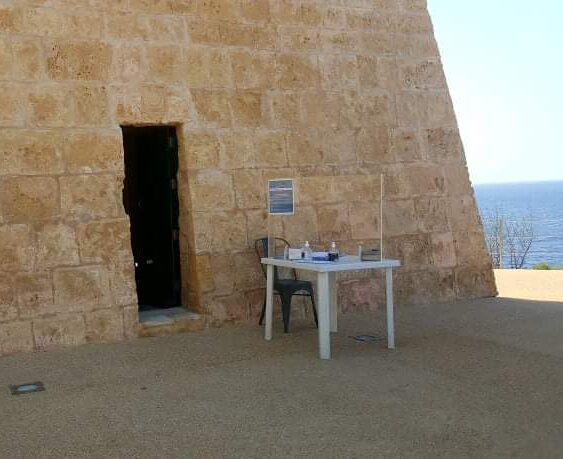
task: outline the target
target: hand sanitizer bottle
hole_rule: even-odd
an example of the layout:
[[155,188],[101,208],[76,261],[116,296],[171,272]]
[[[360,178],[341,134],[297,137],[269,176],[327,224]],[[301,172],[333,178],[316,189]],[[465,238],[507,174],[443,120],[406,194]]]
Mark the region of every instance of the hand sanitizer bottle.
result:
[[339,253],[335,242],[332,242],[328,253],[329,257],[329,261],[337,261],[339,257]]
[[302,249],[302,258],[306,260],[311,260],[312,258],[312,251],[310,245],[308,241],[305,241],[305,243]]

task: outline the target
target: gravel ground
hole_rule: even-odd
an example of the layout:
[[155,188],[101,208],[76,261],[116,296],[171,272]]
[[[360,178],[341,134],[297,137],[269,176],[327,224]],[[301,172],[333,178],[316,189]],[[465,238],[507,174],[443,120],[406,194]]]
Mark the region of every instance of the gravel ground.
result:
[[[299,457],[560,457],[563,446],[563,303],[500,299],[490,299],[450,304],[397,308],[397,350],[387,351],[384,339],[368,345],[348,338],[359,333],[384,337],[384,313],[343,315],[340,334],[333,336],[333,361],[320,361],[317,356],[316,330],[308,323],[295,322],[291,335],[282,335],[279,324],[272,343],[263,341],[260,328],[254,325],[234,326],[162,338],[148,338],[126,343],[75,347],[55,352],[20,355],[0,358],[0,457]],[[47,391],[12,397],[7,385],[43,380]]]

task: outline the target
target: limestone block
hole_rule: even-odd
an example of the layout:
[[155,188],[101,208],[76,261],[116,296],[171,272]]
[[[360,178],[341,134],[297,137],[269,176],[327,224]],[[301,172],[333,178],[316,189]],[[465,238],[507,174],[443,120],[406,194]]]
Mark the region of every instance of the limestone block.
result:
[[248,291],[244,292],[246,303],[248,307],[248,319],[252,321],[257,321],[261,314],[265,293],[265,289],[261,288],[262,289],[255,289]]
[[469,227],[465,230],[461,230],[453,233],[453,237],[458,265],[468,265],[477,266],[481,264],[485,264],[489,260],[489,256],[483,235],[479,230],[477,226],[472,227]]
[[[266,208],[259,210],[251,210],[245,211],[248,239],[249,244],[253,246],[255,240],[262,238],[267,237],[268,233],[268,217]],[[286,235],[287,237],[291,237],[286,227],[285,230],[282,225],[282,219],[280,218],[270,220],[270,229],[272,234],[281,235]]]
[[339,166],[347,164],[357,164],[357,158],[356,154],[357,148],[357,141],[359,129],[328,129],[320,131],[319,136],[323,141],[324,145],[323,152],[323,164],[331,164]]
[[223,260],[228,261],[229,257],[212,257],[208,255],[193,255],[195,262],[194,266],[189,270],[190,281],[192,282],[191,288],[197,288],[199,292],[206,293],[215,291],[217,293],[218,286],[215,285],[214,276],[224,270],[213,268],[212,263],[216,261],[220,263]]
[[197,253],[209,252],[225,254],[225,252],[232,251],[243,250],[247,248],[246,222],[244,212],[212,212],[207,213],[197,212],[193,216],[195,248]]
[[138,337],[139,329],[138,307],[137,303],[133,305],[127,306],[122,308],[123,312],[124,339],[133,339]]
[[40,273],[21,273],[16,276],[15,281],[19,314],[21,318],[33,318],[43,315],[52,314],[58,310],[54,307],[53,284],[51,274],[42,272]]
[[[0,355],[6,355],[21,352],[28,352],[33,350],[34,346],[32,331],[31,322],[21,321],[0,324]],[[2,10],[0,10],[0,26],[2,23]]]
[[428,270],[412,272],[401,270],[396,275],[395,289],[396,293],[396,302],[399,304],[429,304],[440,302],[450,301],[455,298],[454,281],[454,273],[450,270],[444,270],[434,271]]
[[382,11],[373,7],[368,9],[348,9],[346,12],[346,21],[348,26],[353,29],[370,29],[384,32],[388,32],[392,31],[392,16],[389,14],[382,14]]
[[359,162],[366,164],[377,164],[377,165],[394,162],[395,159],[392,148],[392,141],[391,134],[388,128],[384,127],[365,127],[360,130],[357,139],[357,154]]
[[430,129],[423,132],[423,137],[426,156],[428,160],[440,163],[450,162],[459,163],[463,161],[463,148],[461,138],[457,128],[441,128]]
[[232,19],[236,13],[237,2],[234,0],[201,0],[197,6],[197,14],[204,20],[214,19],[215,20],[219,19],[228,20]]
[[238,16],[242,18],[245,21],[266,22],[270,21],[270,4],[268,0],[241,0],[237,6],[237,10]]
[[405,189],[408,190],[407,194],[411,196],[442,196],[445,191],[445,179],[441,168],[433,166],[405,165],[403,172]]
[[264,276],[257,256],[254,249],[250,249],[245,251],[236,253],[233,257],[234,265],[233,276],[235,280],[235,292],[241,292],[254,289],[264,286]]
[[420,135],[416,130],[406,129],[391,129],[391,151],[394,158],[399,162],[416,162],[422,160],[422,151]]
[[14,65],[13,70],[15,78],[26,80],[39,80],[45,78],[45,69],[40,40],[29,38],[18,39],[12,40],[12,48],[14,59]]
[[206,306],[207,312],[219,321],[235,321],[246,320],[248,317],[248,306],[246,302],[246,299],[243,293],[236,293],[228,296],[209,298],[206,302],[207,308]]
[[0,83],[0,106],[2,109],[0,112],[0,127],[7,126],[11,126],[18,127],[23,125],[25,118],[25,102],[26,90],[21,85],[9,83]]
[[497,291],[494,277],[492,269],[487,265],[480,267],[468,267],[460,268],[455,270],[455,290],[458,298],[492,297],[497,295]]
[[246,131],[233,131],[222,138],[223,147],[220,151],[220,165],[221,169],[236,169],[253,166],[256,156],[253,136]]
[[67,135],[63,146],[64,162],[68,172],[75,174],[86,173],[113,172],[122,172],[124,168],[121,133],[117,130],[113,131],[77,131]]
[[127,306],[138,302],[137,295],[135,277],[135,272],[133,260],[132,259],[127,262],[125,261],[109,265],[110,286],[114,304]]
[[275,132],[266,132],[268,133],[259,134],[254,136],[254,156],[251,161],[251,165],[255,167],[267,168],[272,167],[283,167],[287,165],[286,148],[286,140],[283,133]]
[[442,66],[439,61],[424,61],[415,63],[407,62],[400,64],[400,79],[402,84],[405,89],[447,89],[445,76],[443,72]]
[[281,92],[269,93],[269,101],[271,109],[271,125],[281,127],[296,127],[301,125],[303,121],[301,117],[302,110],[301,106],[302,98],[299,93]]
[[28,115],[30,124],[41,127],[66,127],[74,125],[75,121],[74,108],[74,96],[71,88],[58,85],[47,85],[35,86],[30,90],[28,105]]
[[436,41],[431,33],[427,33],[425,34],[393,34],[393,50],[399,55],[403,57],[410,57],[420,59],[439,59],[439,53]]
[[5,178],[0,187],[3,213],[5,221],[10,222],[21,222],[34,221],[54,217],[60,214],[59,201],[59,194],[57,182],[56,178],[44,177],[23,177],[15,177]]
[[336,6],[326,6],[323,10],[323,18],[322,23],[325,28],[330,28],[343,29],[347,28],[346,15],[347,9],[342,7]]
[[392,27],[394,31],[407,34],[432,34],[433,28],[429,14],[424,9],[423,14],[412,14],[412,12],[402,13],[397,13],[392,16]]
[[446,180],[446,186],[449,196],[466,195],[471,192],[471,185],[469,177],[469,173],[466,164],[461,164],[459,165],[449,165],[444,168],[444,173]]
[[454,231],[466,231],[472,228],[478,228],[480,225],[479,218],[474,198],[472,195],[466,195],[462,196],[457,196],[449,198],[449,204],[448,213],[450,228]]
[[283,226],[283,232],[279,232],[273,231],[276,235],[279,234],[284,236],[294,247],[306,240],[315,241],[319,239],[319,228],[317,220],[317,215],[314,206],[298,206],[295,214],[291,216],[286,216],[281,219],[281,223]]
[[0,31],[4,33],[17,33],[21,30],[22,18],[21,11],[20,9],[2,5],[0,8]]
[[207,50],[208,68],[207,87],[225,88],[230,88],[234,86],[230,56],[225,52],[221,50],[213,50]]
[[200,47],[192,47],[184,50],[185,70],[184,80],[190,88],[201,88],[208,87],[209,81],[209,52],[206,48]]
[[380,177],[373,175],[339,175],[334,177],[333,182],[333,191],[334,201],[341,202],[348,202],[350,203],[355,201],[360,202],[379,202],[380,192]]
[[419,198],[415,200],[416,219],[418,222],[419,230],[423,232],[443,232],[448,231],[449,226],[448,221],[448,211],[449,209],[447,200],[442,198]]
[[131,41],[136,40],[149,40],[151,36],[150,26],[148,17],[135,14],[129,12],[113,14],[107,16],[107,34],[110,39],[119,39]]
[[293,131],[288,135],[287,142],[287,152],[289,165],[294,166],[299,166],[308,165],[312,166],[322,163],[324,154],[324,139],[320,138],[315,131]]
[[84,224],[78,226],[77,235],[78,242],[80,249],[80,258],[83,263],[95,263],[125,261],[132,261],[132,257],[130,237],[130,227],[128,219],[110,221],[96,221]]
[[66,216],[74,219],[85,220],[104,218],[114,218],[118,215],[121,204],[118,204],[118,195],[116,179],[114,175],[82,175],[78,176],[60,177],[61,205],[62,213]]
[[349,239],[351,238],[351,233],[350,220],[348,210],[348,206],[343,204],[336,205],[327,205],[316,208],[317,219],[319,230],[319,236],[322,241],[337,241]]
[[112,59],[112,49],[109,45],[98,42],[54,42],[49,48],[47,55],[47,71],[50,78],[56,80],[108,80]]
[[58,269],[53,272],[53,278],[55,299],[55,303],[68,311],[78,311],[91,310],[110,306],[111,301],[108,274],[103,268],[94,266],[88,266],[79,268],[65,269]]
[[[389,200],[384,203],[384,214],[383,221],[385,234],[392,236],[417,233],[418,227],[417,215],[415,211],[415,206],[413,201],[409,199],[407,200]],[[374,202],[374,206],[380,204]]]
[[433,265],[442,268],[454,268],[457,264],[456,252],[453,234],[448,232],[449,233],[435,233],[431,235],[432,251],[432,259]]
[[196,169],[217,168],[219,164],[219,159],[221,148],[220,142],[217,136],[213,133],[206,131],[193,131],[189,130],[184,133],[182,145],[184,152],[180,159],[180,167],[183,171],[187,171],[191,169]]
[[362,39],[362,35],[354,31],[344,30],[335,30],[323,29],[320,33],[321,48],[326,51],[331,52],[347,52],[351,53],[359,50],[363,50]]
[[420,12],[426,12],[427,10],[427,1],[425,0],[401,0],[402,6],[405,10],[409,11]]
[[450,125],[451,127],[455,122],[455,117],[451,100],[445,91],[442,93],[405,93],[397,97],[397,113],[399,125],[406,127],[417,127],[432,128]]
[[3,273],[0,277],[0,323],[16,320],[18,316],[18,310],[16,304],[16,298],[12,276]]
[[181,47],[169,45],[170,46],[152,46],[146,48],[147,74],[147,79],[157,83],[174,84],[178,84],[183,81],[186,70],[186,63],[183,57],[183,51]]
[[356,56],[338,55],[321,55],[319,59],[322,76],[322,87],[327,90],[350,89],[357,89],[359,85],[359,74]]
[[3,80],[7,80],[11,79],[14,68],[14,59],[12,51],[12,43],[6,38],[0,38],[0,78]]
[[147,18],[149,35],[151,40],[154,41],[176,43],[181,43],[185,42],[187,34],[186,28],[182,17],[170,16],[150,16]]
[[342,312],[365,312],[374,311],[385,306],[384,288],[383,283],[380,278],[373,278],[359,279],[349,281],[339,282],[338,287],[338,301],[339,307]]
[[321,41],[320,32],[317,30],[304,27],[282,27],[280,33],[281,46],[285,50],[299,51],[304,50],[321,50]]
[[395,254],[394,257],[400,259],[403,265],[407,270],[427,268],[432,263],[431,254],[431,248],[430,236],[421,234],[408,235],[390,238],[386,238],[387,240],[388,254]]
[[192,204],[192,209],[197,211],[206,210],[226,210],[234,208],[234,194],[231,174],[217,170],[202,170],[190,173],[188,177]]
[[195,107],[201,121],[206,124],[216,127],[229,127],[232,125],[231,104],[231,97],[229,93],[224,91],[193,90],[191,91],[194,101]]
[[356,203],[352,205],[349,205],[349,212],[351,232],[352,239],[361,241],[366,240],[375,239],[379,237],[379,210],[377,201],[370,203]]
[[245,51],[237,51],[231,54],[230,60],[232,64],[232,69],[235,86],[241,89],[266,89],[273,88],[275,84],[275,59],[273,54],[267,53],[252,53]]
[[36,350],[45,351],[56,349],[62,346],[66,346],[82,344],[86,342],[86,332],[84,318],[81,314],[74,314],[70,315],[60,315],[49,318],[39,319],[33,321],[33,330]]
[[222,35],[221,24],[216,22],[205,22],[198,19],[191,20],[187,23],[188,33],[191,43],[195,44],[214,45],[220,45],[222,42]]
[[190,108],[191,104],[188,91],[184,88],[178,87],[170,87],[154,85],[143,85],[139,86],[123,86],[114,88],[113,99],[117,101],[117,117],[120,124],[143,124],[152,123],[157,124],[180,123],[188,123],[191,119]]
[[212,292],[216,295],[223,295],[232,294],[234,283],[232,258],[227,256],[212,256],[204,255],[202,256],[195,256],[195,260],[194,276],[199,292],[204,293],[208,293]]
[[392,127],[396,125],[396,119],[395,106],[391,98],[387,95],[375,93],[365,93],[359,94],[352,91],[346,94],[342,115],[347,126],[358,128],[365,127]]
[[22,33],[44,37],[68,37],[74,39],[80,38],[93,39],[101,39],[103,34],[104,25],[103,16],[92,11],[84,12],[73,10],[71,13],[67,5],[58,5],[61,9],[47,8],[30,8],[23,10],[22,19]]
[[63,172],[64,168],[61,151],[62,137],[53,131],[25,130],[27,131],[6,129],[2,131],[2,142],[0,145],[0,168],[1,174],[12,175],[28,175],[59,174]]
[[367,89],[373,89],[378,88],[393,91],[397,91],[400,86],[399,81],[399,68],[395,58],[385,57],[376,57],[369,55],[358,55],[358,67],[359,79],[361,87]]
[[76,241],[76,235],[73,227],[60,223],[50,223],[37,228],[37,248],[35,265],[40,269],[50,268],[58,266],[68,266],[79,264],[78,251],[78,245]]
[[113,58],[111,70],[111,79],[119,82],[130,83],[135,83],[145,79],[147,66],[145,63],[144,47],[136,45],[124,44],[119,46],[115,46],[113,52]]
[[266,207],[266,190],[264,181],[261,172],[258,170],[238,170],[233,172],[233,178],[235,190],[236,204],[239,209],[250,209],[257,208],[261,209]]
[[18,224],[16,225],[0,225],[0,271],[7,271],[11,272],[18,271],[30,271],[33,266],[33,258],[34,246],[32,236],[30,229],[27,225]]
[[75,104],[75,121],[78,126],[107,126],[111,124],[111,110],[109,104],[108,91],[106,87],[102,86],[78,86],[73,89],[73,96]]
[[329,176],[325,177],[305,177],[296,179],[297,193],[300,205],[308,204],[314,205],[338,202],[339,198],[334,191],[334,178]]
[[123,321],[123,311],[119,308],[113,308],[94,311],[85,314],[86,340],[89,342],[114,342],[124,340]]
[[281,89],[292,90],[299,89],[316,88],[320,85],[321,77],[321,73],[316,58],[298,54],[280,54],[276,60],[276,64],[278,72],[278,84]]
[[233,121],[234,125],[248,128],[253,127],[257,127],[265,125],[265,121],[263,103],[263,96],[261,92],[247,91],[238,91],[231,97],[231,102]]

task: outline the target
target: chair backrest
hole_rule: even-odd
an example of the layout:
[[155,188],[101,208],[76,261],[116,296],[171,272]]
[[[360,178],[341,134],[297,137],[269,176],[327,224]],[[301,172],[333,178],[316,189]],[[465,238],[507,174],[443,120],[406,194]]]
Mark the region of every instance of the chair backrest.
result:
[[[264,265],[260,262],[261,258],[264,258],[268,256],[268,237],[264,238],[260,238],[255,241],[255,250],[259,260],[264,277],[266,277],[266,269]],[[273,242],[274,256],[283,255],[283,250],[280,254],[278,249],[285,250],[285,247],[290,247],[289,243],[286,239],[275,237],[277,238],[270,238]],[[274,279],[277,280],[278,278],[278,272],[277,267],[274,270]]]

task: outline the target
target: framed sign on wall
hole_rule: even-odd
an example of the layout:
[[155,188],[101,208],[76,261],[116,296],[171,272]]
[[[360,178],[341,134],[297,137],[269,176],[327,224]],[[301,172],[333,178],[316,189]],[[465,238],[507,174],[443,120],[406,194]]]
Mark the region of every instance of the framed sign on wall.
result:
[[268,181],[268,213],[271,215],[294,215],[295,211],[295,202],[294,183],[293,179],[276,179]]

